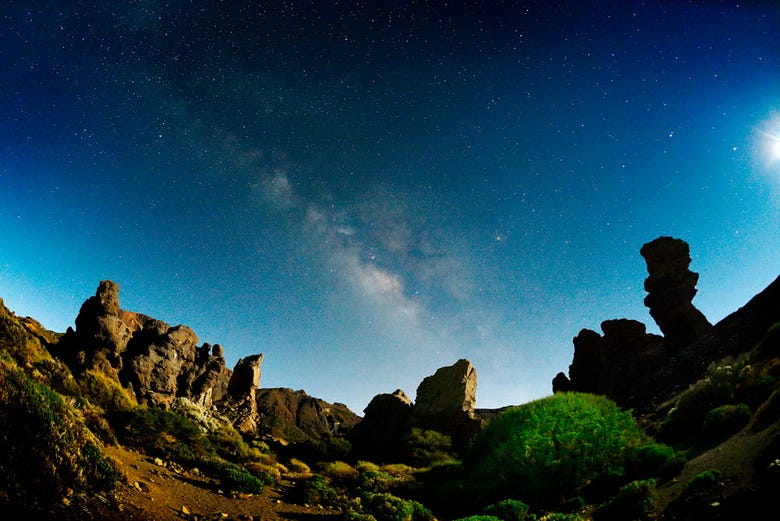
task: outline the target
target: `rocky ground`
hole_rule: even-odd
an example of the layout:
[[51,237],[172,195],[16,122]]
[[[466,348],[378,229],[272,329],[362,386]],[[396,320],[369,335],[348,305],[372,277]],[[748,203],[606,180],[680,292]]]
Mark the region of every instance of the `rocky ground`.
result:
[[130,520],[261,520],[265,521],[288,520],[319,520],[334,519],[338,514],[316,506],[295,505],[287,501],[288,491],[294,486],[294,482],[286,479],[267,487],[263,495],[226,494],[219,490],[215,482],[192,469],[175,469],[163,462],[120,446],[111,446],[106,449],[107,454],[115,461],[124,478],[116,494],[116,518]]

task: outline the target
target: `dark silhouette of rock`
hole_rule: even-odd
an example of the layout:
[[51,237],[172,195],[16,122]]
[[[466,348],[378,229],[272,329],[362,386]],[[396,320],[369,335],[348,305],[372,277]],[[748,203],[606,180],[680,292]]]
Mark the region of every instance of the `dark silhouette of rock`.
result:
[[399,389],[391,394],[380,394],[375,396],[364,410],[364,417],[350,432],[349,437],[357,457],[375,461],[399,461],[403,456],[404,449],[403,440],[410,430],[413,407],[413,403],[403,391]]
[[571,382],[565,373],[559,371],[553,379],[552,384],[553,389],[553,393],[566,392],[573,391],[573,387]]
[[559,372],[552,384],[554,392],[575,391],[606,395],[621,405],[629,405],[644,397],[644,383],[650,370],[661,362],[665,354],[663,340],[660,336],[647,333],[644,324],[633,320],[620,319],[604,321],[601,325],[604,336],[585,328],[574,339],[575,350],[572,363],[569,368],[569,378]]
[[225,393],[227,383],[225,362],[219,351],[211,352],[210,346],[198,347],[198,338],[190,328],[182,325],[174,326],[142,314],[121,310],[119,303],[119,285],[107,280],[100,283],[95,295],[84,302],[76,319],[76,330],[69,329],[53,350],[78,375],[89,369],[99,371],[117,380],[124,386],[132,388],[139,402],[167,407],[176,397],[185,397],[205,407],[211,407],[215,399],[220,399]]
[[644,286],[648,294],[644,301],[654,319],[663,333],[669,345],[675,347],[684,346],[711,330],[712,326],[706,318],[692,303],[696,291],[695,287],[698,280],[698,274],[688,270],[691,261],[688,244],[683,240],[670,237],[660,237],[642,246],[639,253],[645,258],[649,275],[645,281]]
[[610,320],[602,323],[603,337],[594,331],[582,330],[574,340],[574,354],[568,377],[562,373],[556,375],[552,385],[555,392],[580,391],[606,395],[620,404],[641,411],[649,411],[703,376],[709,365],[725,356],[750,351],[764,336],[771,325],[780,321],[780,277],[741,308],[714,326],[692,305],[698,275],[689,271],[690,258],[688,244],[679,239],[662,237],[642,246],[641,254],[646,258],[649,276],[644,283],[649,294],[645,301],[665,337],[647,334],[643,324],[629,320]]

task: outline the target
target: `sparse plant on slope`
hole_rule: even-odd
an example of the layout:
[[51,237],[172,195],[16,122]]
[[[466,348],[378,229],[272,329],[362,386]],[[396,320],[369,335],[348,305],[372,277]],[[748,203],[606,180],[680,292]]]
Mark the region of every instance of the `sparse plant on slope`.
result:
[[0,500],[0,508],[25,505],[34,511],[38,508],[67,505],[75,495],[112,489],[118,476],[113,463],[103,455],[97,440],[85,425],[79,412],[59,394],[31,378],[3,354],[0,358],[0,488],[5,494]]

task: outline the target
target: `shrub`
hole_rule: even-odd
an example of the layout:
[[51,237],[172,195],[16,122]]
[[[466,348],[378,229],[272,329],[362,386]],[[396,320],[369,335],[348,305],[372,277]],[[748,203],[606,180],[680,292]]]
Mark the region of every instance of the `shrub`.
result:
[[654,495],[656,482],[652,479],[640,480],[629,483],[621,487],[617,495],[609,502],[599,508],[595,513],[594,519],[597,521],[621,521],[631,519],[641,519],[646,516],[651,505]]
[[433,465],[451,462],[456,459],[452,453],[452,441],[451,437],[435,430],[425,430],[418,428],[413,428],[409,434],[404,438],[404,444],[409,462],[415,466],[426,467]]
[[125,411],[134,408],[138,406],[136,399],[131,392],[121,386],[118,381],[101,372],[90,369],[86,371],[80,380],[81,389],[84,396],[91,402],[100,407],[109,414],[113,414],[121,411]]
[[734,405],[730,404],[718,407],[708,412],[704,419],[703,426],[703,435],[710,437],[722,437],[731,435],[737,432],[749,422],[752,415],[750,408],[745,404],[740,404]]
[[266,485],[272,482],[271,476],[265,475],[258,477],[248,470],[236,464],[222,460],[211,460],[201,463],[207,473],[214,476],[219,482],[221,487],[227,490],[238,492],[254,494],[262,494]]
[[332,506],[336,506],[339,496],[337,491],[331,487],[327,478],[319,475],[314,475],[303,484],[303,494],[302,498],[305,504]]
[[626,448],[649,443],[649,438],[638,427],[629,413],[621,410],[611,401],[603,397],[578,393],[563,393],[510,409],[496,417],[475,440],[467,460],[468,474],[473,492],[484,499],[515,498],[524,500],[532,499],[537,505],[569,496],[589,480],[606,473],[623,474]]
[[301,477],[310,477],[312,473],[310,467],[305,463],[295,458],[292,458],[287,466],[291,474],[300,476]]
[[372,516],[378,521],[435,521],[433,514],[421,504],[415,501],[402,499],[388,493],[366,493],[361,497],[360,506],[361,512]]
[[340,483],[353,483],[358,477],[358,470],[357,470],[348,464],[342,461],[334,461],[336,462],[325,463],[323,471],[332,481]]
[[529,509],[528,505],[518,500],[506,499],[485,508],[484,513],[489,516],[497,517],[503,521],[524,521],[528,513]]
[[474,515],[460,518],[454,521],[506,521],[501,518],[496,516],[483,514],[478,515]]
[[672,448],[664,444],[658,443],[650,443],[646,445],[631,447],[626,451],[626,472],[629,477],[636,479],[655,477],[670,478],[679,473],[682,469],[685,463],[685,456],[683,452],[677,452]]
[[540,518],[540,521],[582,521],[582,517],[577,514],[571,514],[554,512]]
[[185,417],[172,411],[153,408],[135,407],[130,409],[119,411],[112,416],[117,436],[123,444],[145,450],[159,457],[174,459],[185,462],[198,462],[213,456],[214,452],[213,448],[199,428]]
[[711,469],[702,472],[693,477],[686,486],[684,491],[684,495],[696,495],[709,494],[715,489],[720,486],[720,482],[721,474],[719,470],[715,469]]
[[716,366],[708,370],[708,375],[694,384],[680,395],[676,406],[671,410],[659,429],[659,435],[665,440],[676,440],[689,438],[700,434],[703,421],[707,413],[714,408],[727,403],[732,399],[737,383],[738,371],[731,365]]

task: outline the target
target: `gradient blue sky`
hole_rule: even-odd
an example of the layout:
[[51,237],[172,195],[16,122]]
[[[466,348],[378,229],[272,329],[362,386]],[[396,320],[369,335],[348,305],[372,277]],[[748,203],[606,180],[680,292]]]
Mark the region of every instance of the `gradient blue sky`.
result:
[[262,387],[289,386],[361,411],[373,395],[401,388],[412,396],[421,378],[465,356],[477,366],[479,408],[521,403],[551,393],[551,379],[572,361],[572,336],[609,318],[634,317],[658,332],[644,305],[642,244],[664,234],[690,242],[694,269],[701,274],[695,303],[714,323],[746,302],[778,275],[780,212],[780,9],[775,2],[470,2],[268,2],[120,2],[11,2],[0,9],[0,295],[15,312],[36,317],[51,329],[65,331],[102,278],[119,282],[121,307],[192,327],[203,341],[223,344],[229,365],[251,353],[264,352]]

